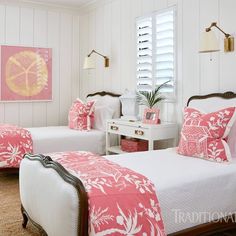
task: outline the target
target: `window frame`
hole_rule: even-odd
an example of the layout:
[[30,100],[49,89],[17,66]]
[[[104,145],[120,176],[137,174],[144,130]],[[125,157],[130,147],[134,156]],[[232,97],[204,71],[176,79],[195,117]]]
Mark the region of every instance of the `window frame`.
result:
[[136,88],[138,91],[138,82],[137,57],[137,52],[138,54],[137,45],[137,24],[140,20],[151,17],[152,21],[152,89],[155,89],[156,80],[154,79],[155,77],[155,71],[153,68],[153,61],[154,61],[156,57],[155,53],[156,47],[156,21],[155,17],[159,14],[161,14],[169,11],[173,11],[174,17],[174,62],[173,69],[174,67],[173,78],[173,92],[162,92],[166,99],[165,98],[164,102],[175,102],[176,100],[177,86],[177,77],[178,73],[177,60],[178,57],[177,52],[177,44],[178,46],[177,37],[177,9],[176,5],[172,5],[174,6],[169,7],[156,11],[154,11],[150,13],[136,18],[135,23],[135,32],[136,38],[135,36],[136,46],[135,54],[136,56]]

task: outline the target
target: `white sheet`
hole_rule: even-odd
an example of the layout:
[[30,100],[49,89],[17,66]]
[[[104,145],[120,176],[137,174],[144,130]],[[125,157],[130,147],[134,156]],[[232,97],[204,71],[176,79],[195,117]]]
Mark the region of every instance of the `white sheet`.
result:
[[32,136],[33,142],[33,147],[34,153],[38,153],[42,154],[54,152],[69,151],[88,151],[102,155],[105,153],[105,132],[97,130],[85,131],[81,131],[70,129],[66,126],[53,126],[51,127],[47,127],[27,128],[30,132]]
[[[157,191],[157,195],[160,203],[165,227],[168,234],[198,225],[209,221],[209,218],[204,220],[205,212],[213,213],[212,217],[215,219],[220,218],[216,213],[223,213],[226,215],[236,211],[236,162],[229,164],[220,164],[194,158],[181,156],[176,153],[175,149],[167,149],[165,150],[152,151],[141,153],[124,154],[113,156],[107,156],[106,158],[121,165],[131,169],[144,175],[150,179],[155,185]],[[201,219],[192,221],[191,219],[180,223],[176,220],[177,210],[186,213],[201,213],[202,215]]]

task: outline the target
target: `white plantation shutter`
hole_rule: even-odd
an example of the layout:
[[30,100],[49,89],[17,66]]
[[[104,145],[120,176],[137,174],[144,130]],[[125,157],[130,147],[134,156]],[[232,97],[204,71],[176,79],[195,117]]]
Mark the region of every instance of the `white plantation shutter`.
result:
[[174,17],[174,9],[168,10],[162,13],[157,14],[155,17],[156,26],[155,35],[156,42],[155,54],[155,60],[153,64],[154,69],[155,81],[155,85],[159,85],[165,82],[170,81],[161,91],[170,93],[174,92],[174,77],[175,73],[174,69],[175,49],[175,33],[174,24],[175,26]]
[[152,46],[152,17],[147,17],[138,20],[136,25],[137,39],[137,86],[139,90],[148,90],[152,89],[153,85],[152,72],[152,55],[153,51]]
[[[170,81],[162,90],[162,92],[169,93],[174,93],[175,77],[175,12],[173,8],[161,12],[155,13],[150,16],[143,18],[137,20],[137,57],[138,55],[137,64],[137,90],[149,90],[153,89],[157,86],[165,82]],[[143,33],[145,28],[149,30],[145,34],[144,40],[146,44],[142,48],[143,40],[139,40],[141,33],[141,29]],[[148,55],[144,55],[148,57],[142,57],[142,51],[148,49]],[[141,28],[145,25],[144,29]]]

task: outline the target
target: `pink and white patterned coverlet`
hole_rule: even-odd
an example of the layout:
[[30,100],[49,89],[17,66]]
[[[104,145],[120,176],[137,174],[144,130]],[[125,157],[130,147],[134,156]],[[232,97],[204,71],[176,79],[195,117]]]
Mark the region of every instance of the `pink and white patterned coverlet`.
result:
[[230,107],[211,113],[207,114],[203,114],[199,111],[195,109],[191,108],[185,108],[184,113],[184,122],[181,133],[181,137],[177,151],[178,153],[183,155],[197,157],[208,160],[218,162],[227,162],[231,161],[231,155],[228,144],[225,141],[236,118],[235,107]]
[[33,144],[30,132],[28,130],[12,125],[4,124],[0,124],[0,168],[18,168],[20,164],[21,159],[22,160],[25,153],[33,153]]
[[79,178],[83,183],[88,193],[89,203],[89,236],[115,235],[117,236],[122,235],[162,236],[166,235],[164,231],[164,226],[162,221],[159,203],[156,195],[155,188],[152,182],[144,176],[126,168],[120,166],[104,158],[88,152],[67,152],[63,153],[57,153],[49,154],[53,159],[63,165],[70,173]]

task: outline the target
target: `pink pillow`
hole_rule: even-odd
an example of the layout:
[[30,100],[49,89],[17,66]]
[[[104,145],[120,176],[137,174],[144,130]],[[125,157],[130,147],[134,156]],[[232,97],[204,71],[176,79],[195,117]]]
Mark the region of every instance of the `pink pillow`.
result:
[[77,99],[73,104],[70,109],[68,117],[69,123],[69,128],[79,130],[89,130],[93,127],[94,119],[94,107],[95,101],[90,101],[86,104],[81,101],[82,100]]
[[231,158],[230,150],[228,145],[224,139],[227,137],[234,122],[236,117],[235,112],[235,107],[230,107],[211,113],[207,114],[203,114],[199,111],[195,109],[191,108],[185,108],[184,113],[184,123],[182,128],[180,141],[177,150],[179,154],[183,155],[196,157],[212,161],[221,162],[230,162]]

